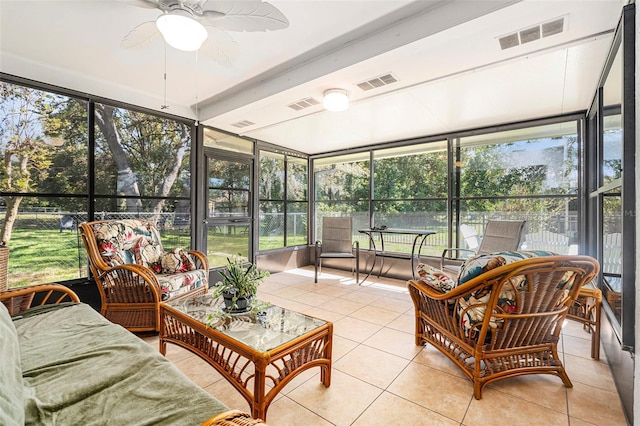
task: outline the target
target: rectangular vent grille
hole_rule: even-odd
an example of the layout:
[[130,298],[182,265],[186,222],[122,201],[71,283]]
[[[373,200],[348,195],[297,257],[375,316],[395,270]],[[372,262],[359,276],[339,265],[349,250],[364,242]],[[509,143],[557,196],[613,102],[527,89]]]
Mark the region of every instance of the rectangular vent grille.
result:
[[565,17],[561,17],[556,19],[527,28],[518,31],[498,38],[500,44],[500,48],[503,50],[527,43],[557,34],[562,33],[565,29]]
[[521,44],[523,44],[534,41],[540,39],[540,28],[541,27],[537,26],[535,27],[526,29],[519,32],[520,40]]
[[299,111],[312,106],[320,104],[318,103],[320,102],[316,100],[313,98],[309,97],[288,105],[288,107],[296,111]]
[[542,32],[542,37],[546,37],[557,34],[563,32],[564,28],[564,17],[556,20],[541,24]]
[[366,91],[381,87],[387,85],[397,82],[397,78],[390,73],[362,82],[356,84],[361,90]]
[[256,124],[248,120],[244,120],[236,123],[234,123],[231,125],[238,128],[242,128],[250,126]]

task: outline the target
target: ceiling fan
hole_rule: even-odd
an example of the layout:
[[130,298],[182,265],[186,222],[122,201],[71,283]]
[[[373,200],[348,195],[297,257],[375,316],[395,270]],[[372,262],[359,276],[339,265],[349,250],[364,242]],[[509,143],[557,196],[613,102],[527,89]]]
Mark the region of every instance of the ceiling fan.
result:
[[139,7],[150,9],[158,9],[163,13],[154,21],[148,21],[137,26],[124,37],[121,44],[123,48],[144,48],[162,35],[168,44],[180,50],[192,51],[199,50],[205,55],[225,65],[231,65],[231,59],[238,45],[225,31],[250,32],[276,30],[287,28],[289,24],[288,19],[275,7],[269,3],[257,0],[220,1],[199,0],[128,0],[127,2]]

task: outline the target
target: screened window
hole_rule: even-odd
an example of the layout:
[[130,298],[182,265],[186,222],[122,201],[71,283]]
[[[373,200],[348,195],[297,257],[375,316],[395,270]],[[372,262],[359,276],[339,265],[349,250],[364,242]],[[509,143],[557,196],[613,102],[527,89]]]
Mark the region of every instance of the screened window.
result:
[[260,153],[259,179],[260,225],[259,250],[265,250],[303,244],[307,243],[308,228],[307,173],[307,159],[263,150]]
[[[190,246],[190,187],[191,175],[190,171],[191,127],[182,122],[149,114],[95,103],[95,191],[96,195],[95,206],[96,216],[108,218],[143,218],[157,223],[163,238],[163,244],[169,248]],[[165,242],[165,238],[176,243],[173,247]]]
[[[526,220],[526,234],[523,240],[523,249],[551,249],[556,252],[572,253],[578,250],[578,145],[577,122],[571,121],[462,138],[455,141],[452,154],[454,158],[454,183],[453,223],[458,226],[464,225],[471,226],[481,235],[488,220]],[[459,239],[459,247],[465,248],[463,240]]]
[[[434,142],[373,151],[374,198],[373,203],[373,226],[386,226],[392,228],[432,230],[438,232],[426,240],[427,246],[423,253],[434,255],[441,253],[442,248],[447,247],[447,191],[448,187],[447,176],[447,141]],[[390,251],[410,253],[412,249],[413,237],[409,235],[398,236],[387,244],[386,249]]]
[[2,223],[0,230],[0,238],[10,249],[8,283],[10,287],[53,281],[75,279],[86,275],[86,257],[84,248],[77,236],[77,224],[87,219],[88,160],[87,105],[86,101],[6,82],[0,82],[0,149],[5,160],[0,166],[0,216]]
[[[5,162],[0,167],[0,212],[2,223],[0,240],[5,241],[10,248],[9,267],[9,286],[17,286],[45,282],[73,280],[87,276],[86,252],[78,233],[78,224],[91,219],[124,218],[143,218],[155,221],[161,231],[164,245],[168,248],[190,246],[190,179],[191,127],[175,120],[54,93],[9,82],[0,82],[0,145]],[[88,114],[90,103],[95,107],[95,128],[90,132]],[[95,134],[95,152],[89,152],[90,134]],[[95,199],[89,200],[89,193],[95,193]],[[90,174],[92,160],[94,173]]]
[[[313,168],[315,189],[315,220],[316,226],[315,235],[321,235],[322,217],[327,216],[351,216],[354,234],[357,234],[357,228],[369,228],[370,152],[352,154],[315,159]],[[367,240],[361,235],[353,235],[359,237],[363,243]]]

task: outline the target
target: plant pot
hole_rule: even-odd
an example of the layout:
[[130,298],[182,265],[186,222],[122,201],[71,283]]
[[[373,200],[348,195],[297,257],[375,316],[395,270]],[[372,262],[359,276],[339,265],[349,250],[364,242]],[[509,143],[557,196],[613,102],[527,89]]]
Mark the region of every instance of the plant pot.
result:
[[233,294],[229,293],[223,293],[223,298],[225,306],[225,311],[229,313],[238,313],[247,312],[250,308],[252,298],[251,296],[247,297],[243,296],[238,297],[236,301],[234,307]]

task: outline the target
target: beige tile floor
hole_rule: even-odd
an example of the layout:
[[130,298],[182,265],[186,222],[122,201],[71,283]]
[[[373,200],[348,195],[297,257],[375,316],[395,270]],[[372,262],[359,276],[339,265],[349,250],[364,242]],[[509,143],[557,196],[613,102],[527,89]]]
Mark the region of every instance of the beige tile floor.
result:
[[[625,420],[604,352],[599,362],[590,359],[590,335],[577,323],[570,321],[565,326],[559,347],[563,354],[565,367],[575,387],[566,389],[559,379],[550,375],[532,375],[506,380],[489,385],[484,391],[482,400],[475,400],[472,395],[472,385],[448,359],[433,348],[415,346],[413,335],[414,322],[413,306],[403,281],[373,277],[358,287],[349,272],[324,269],[317,284],[313,283],[313,268],[309,267],[274,274],[260,287],[259,297],[274,304],[334,322],[332,385],[327,389],[320,383],[320,368],[308,370],[289,383],[270,406],[267,415],[267,423],[274,426],[297,425],[306,426],[319,425],[552,425],[626,425]],[[248,410],[248,405],[236,390],[215,370],[195,355],[169,343],[167,357],[204,389],[231,408]],[[158,345],[156,336],[144,338],[152,345]]]

